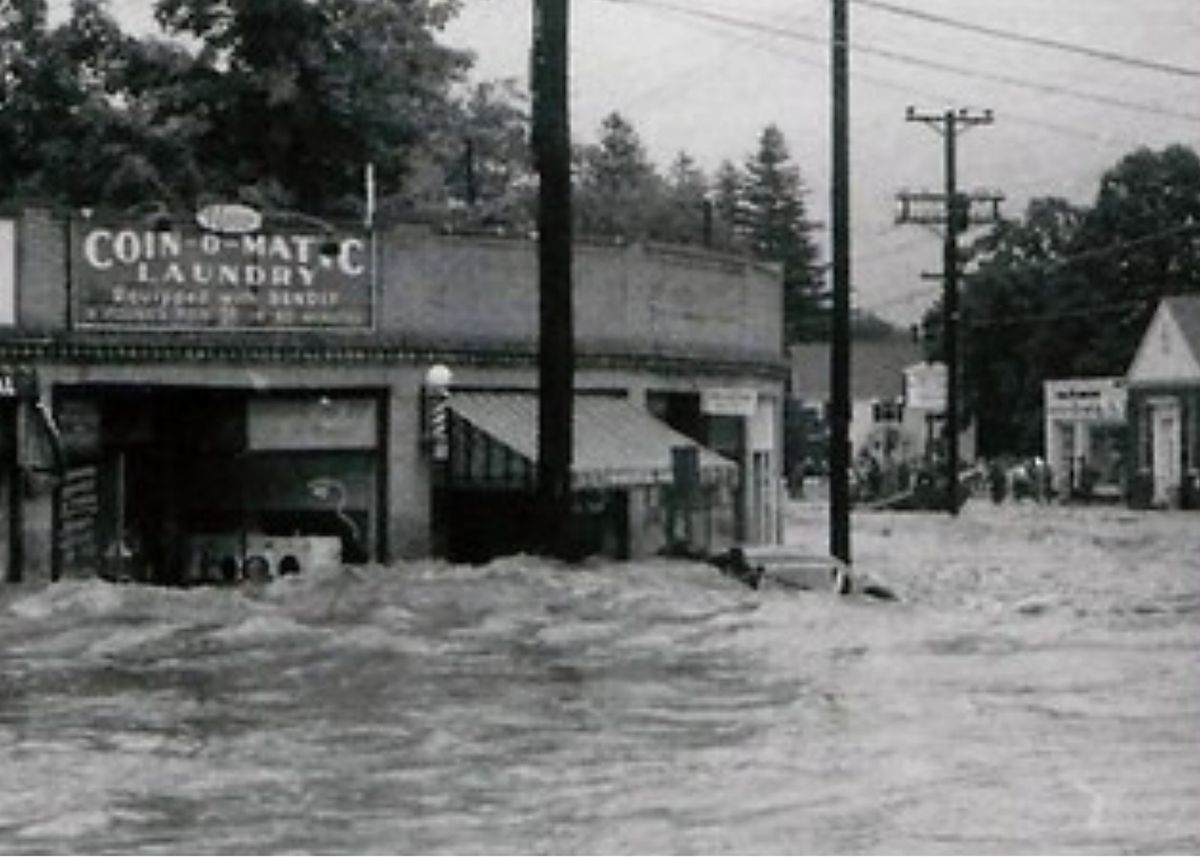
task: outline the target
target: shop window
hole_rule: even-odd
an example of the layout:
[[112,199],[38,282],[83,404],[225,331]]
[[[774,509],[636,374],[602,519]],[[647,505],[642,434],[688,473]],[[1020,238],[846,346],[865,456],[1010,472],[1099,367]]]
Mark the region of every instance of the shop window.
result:
[[876,423],[897,423],[903,421],[903,403],[893,400],[875,400],[872,404],[873,421]]

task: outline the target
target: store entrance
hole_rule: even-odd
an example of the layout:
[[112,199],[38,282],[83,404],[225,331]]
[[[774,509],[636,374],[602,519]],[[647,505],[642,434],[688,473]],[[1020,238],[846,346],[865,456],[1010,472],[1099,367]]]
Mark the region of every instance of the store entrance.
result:
[[[178,585],[229,583],[298,572],[314,566],[365,562],[377,557],[379,460],[373,398],[313,394],[264,396],[238,390],[170,389],[85,391],[64,396],[64,412],[94,410],[96,426],[94,442],[70,451],[70,472],[94,472],[94,564],[99,574],[116,579]],[[63,508],[64,536],[76,539],[87,523],[71,519]]]

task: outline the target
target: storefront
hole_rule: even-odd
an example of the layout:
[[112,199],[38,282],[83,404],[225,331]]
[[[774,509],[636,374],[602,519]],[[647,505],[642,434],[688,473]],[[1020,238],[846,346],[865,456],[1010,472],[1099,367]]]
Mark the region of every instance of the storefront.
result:
[[1057,496],[1069,499],[1118,499],[1123,496],[1124,456],[1127,440],[1126,382],[1120,378],[1088,378],[1047,381],[1044,385],[1045,458],[1050,471],[1054,491]]
[[162,583],[222,582],[248,572],[270,575],[300,571],[320,557],[361,563],[379,556],[381,467],[378,395],[289,393],[142,384],[134,386],[60,385],[55,391],[55,419],[61,433],[67,465],[63,495],[55,511],[66,568],[89,568],[107,577]]
[[[573,407],[574,452],[572,466],[574,552],[580,556],[599,554],[624,559],[644,552],[636,547],[648,539],[648,529],[658,528],[656,542],[708,553],[719,540],[715,534],[734,518],[739,469],[733,462],[676,431],[618,394],[578,394]],[[476,561],[501,553],[518,552],[534,538],[538,402],[533,393],[502,391],[460,391],[449,396],[449,452],[435,510],[445,510],[446,554],[455,561]]]
[[[8,505],[9,577],[82,575],[186,585],[301,572],[315,564],[382,562],[437,553],[474,562],[529,547],[536,451],[536,251],[526,241],[438,235],[427,229],[399,226],[374,232],[259,217],[251,210],[222,211],[148,225],[118,217],[28,212],[7,222],[11,324],[0,323],[0,358],[29,369],[29,395],[0,397],[0,430],[10,462],[0,496]],[[734,258],[666,248],[584,248],[579,253],[573,509],[579,555],[642,556],[679,546],[695,552],[716,551],[734,542],[779,539],[780,414],[783,380],[778,274]],[[440,418],[445,443],[431,444],[429,371],[440,364],[453,369],[454,381]]]

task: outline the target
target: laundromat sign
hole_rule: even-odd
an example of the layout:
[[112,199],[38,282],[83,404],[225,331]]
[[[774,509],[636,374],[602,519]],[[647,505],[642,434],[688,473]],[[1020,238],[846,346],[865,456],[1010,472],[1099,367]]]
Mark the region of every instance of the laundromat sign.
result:
[[373,280],[371,244],[366,234],[342,231],[326,233],[316,229],[222,232],[182,223],[156,229],[142,224],[102,223],[90,220],[73,223],[71,276],[73,323],[78,327],[157,329],[336,329],[371,327]]

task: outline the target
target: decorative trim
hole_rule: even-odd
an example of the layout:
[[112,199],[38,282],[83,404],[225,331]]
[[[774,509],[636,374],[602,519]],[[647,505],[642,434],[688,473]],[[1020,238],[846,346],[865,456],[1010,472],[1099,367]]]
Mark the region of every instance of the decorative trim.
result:
[[[6,337],[0,340],[0,361],[14,364],[43,362],[96,365],[161,364],[187,362],[232,364],[329,365],[423,365],[435,362],[484,367],[537,367],[537,348],[523,343],[498,343],[488,346],[467,347],[436,343],[425,344],[386,339],[293,337],[290,341],[270,335],[252,343],[242,338],[180,334],[171,336],[169,341],[148,341],[144,338],[104,336],[46,336]],[[787,379],[790,367],[785,359],[728,357],[724,355],[657,352],[625,352],[580,348],[576,355],[579,368],[615,370],[635,369],[672,374],[733,374],[778,381]]]

